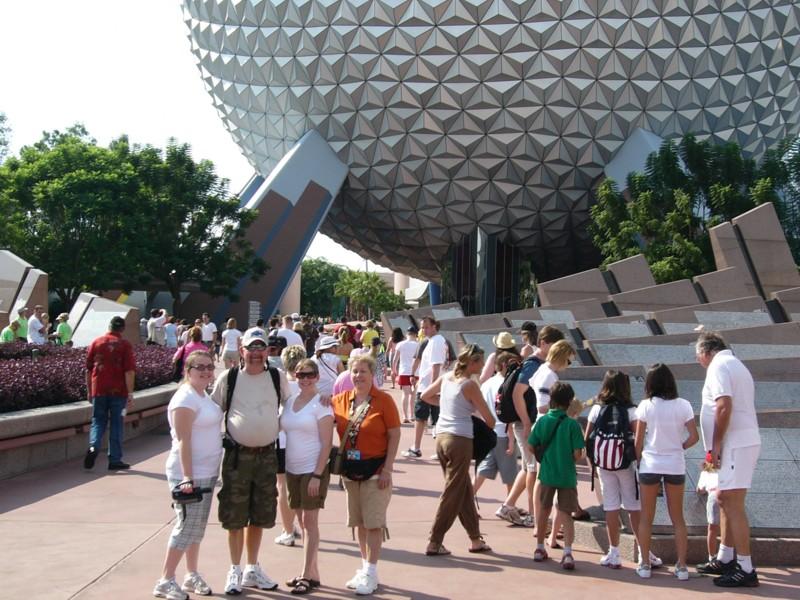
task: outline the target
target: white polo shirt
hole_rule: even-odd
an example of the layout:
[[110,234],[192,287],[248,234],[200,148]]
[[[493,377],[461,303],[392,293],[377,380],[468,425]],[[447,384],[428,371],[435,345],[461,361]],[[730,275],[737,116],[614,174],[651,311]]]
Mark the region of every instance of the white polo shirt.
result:
[[723,441],[723,447],[735,448],[760,445],[761,441],[755,408],[755,395],[753,378],[745,365],[728,350],[723,350],[716,353],[708,367],[702,394],[702,402],[700,420],[704,448],[708,451],[712,448],[716,405],[716,399],[722,396],[730,396],[732,400],[732,412],[727,431]]

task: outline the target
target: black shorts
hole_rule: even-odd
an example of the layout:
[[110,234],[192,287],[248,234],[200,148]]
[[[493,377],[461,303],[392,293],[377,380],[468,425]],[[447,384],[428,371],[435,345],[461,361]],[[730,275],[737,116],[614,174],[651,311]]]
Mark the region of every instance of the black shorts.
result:
[[439,406],[432,405],[425,402],[420,399],[420,394],[417,394],[414,409],[414,415],[416,420],[421,421],[427,421],[430,416],[435,424],[438,421],[439,413]]
[[662,480],[667,484],[676,485],[685,485],[685,475],[645,473],[639,473],[638,477],[639,479],[639,484],[648,485],[660,484]]

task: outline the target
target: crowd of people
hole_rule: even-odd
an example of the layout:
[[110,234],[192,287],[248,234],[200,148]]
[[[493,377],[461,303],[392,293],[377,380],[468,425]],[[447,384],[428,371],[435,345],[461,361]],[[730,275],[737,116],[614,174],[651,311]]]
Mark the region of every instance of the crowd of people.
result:
[[[697,360],[707,371],[698,433],[691,404],[679,395],[674,375],[664,363],[647,370],[643,399],[635,406],[628,375],[618,370],[607,370],[595,397],[581,403],[563,377],[577,353],[558,328],[524,323],[519,347],[511,332],[498,332],[489,358],[479,346],[467,343],[457,354],[441,333],[433,316],[420,320],[421,328],[395,329],[384,340],[372,321],[359,330],[346,323],[319,330],[310,341],[303,321],[292,315],[239,332],[234,319],[204,340],[205,314],[179,347],[182,381],[168,408],[172,444],[165,469],[177,516],[160,577],[153,592],[155,596],[183,600],[189,592],[205,595],[212,592],[198,571],[198,556],[211,505],[212,491],[220,477],[218,519],[228,534],[230,562],[224,593],[236,596],[246,587],[270,590],[279,587],[257,561],[264,530],[282,523],[276,544],[293,545],[302,536],[304,552],[298,575],[285,581],[295,595],[310,593],[321,585],[318,561],[319,521],[332,477],[340,474],[347,499],[347,526],[356,530],[362,560],[345,586],[359,595],[371,595],[379,585],[377,568],[392,494],[392,475],[403,423],[414,421],[414,445],[401,453],[408,461],[421,460],[423,435],[430,423],[444,483],[424,553],[431,557],[451,554],[443,540],[458,518],[466,532],[471,553],[492,552],[481,533],[475,492],[499,473],[506,495],[495,516],[517,526],[535,528],[534,562],[547,561],[549,549],[561,548],[561,568],[574,571],[574,521],[589,518],[577,494],[577,466],[586,460],[601,489],[609,545],[599,564],[620,569],[620,509],[628,513],[638,548],[637,576],[646,579],[663,562],[649,550],[657,497],[663,489],[674,534],[676,561],[673,572],[677,580],[688,580],[687,533],[683,510],[686,469],[685,450],[701,439],[707,452],[700,485],[708,494],[708,561],[696,567],[699,573],[715,575],[714,585],[731,587],[759,585],[749,550],[749,529],[744,505],[760,449],[752,376],[716,333],[701,333],[696,345]],[[119,391],[104,389],[93,358],[111,343],[119,350],[119,319],[87,360],[87,374],[98,423],[93,425],[85,466],[91,469],[102,434],[102,405],[133,390],[129,363],[121,363]],[[182,584],[176,581],[176,568],[185,554],[187,572]],[[398,405],[384,389],[390,385],[402,392]],[[110,448],[110,463],[121,464],[120,448]],[[227,368],[214,379],[215,364],[220,356]],[[489,436],[492,444],[476,457]],[[475,477],[469,476],[472,460],[476,461]],[[589,408],[584,427],[578,418]],[[526,508],[516,506],[525,492]],[[159,311],[150,320],[168,318]]]
[[7,326],[0,330],[0,343],[21,342],[40,345],[48,343],[72,347],[72,328],[68,322],[69,314],[64,312],[57,315],[55,323],[51,323],[49,315],[42,305],[35,305],[33,309],[26,307],[22,307],[17,310],[17,317],[9,322]]

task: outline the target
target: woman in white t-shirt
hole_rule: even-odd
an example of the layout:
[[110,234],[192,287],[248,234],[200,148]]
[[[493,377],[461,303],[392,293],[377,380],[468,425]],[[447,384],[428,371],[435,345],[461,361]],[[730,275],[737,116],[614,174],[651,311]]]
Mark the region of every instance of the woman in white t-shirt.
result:
[[636,573],[643,578],[651,577],[651,566],[649,555],[652,525],[659,486],[663,480],[668,511],[674,530],[677,559],[674,574],[680,580],[688,580],[689,574],[686,564],[688,537],[683,512],[683,499],[685,479],[685,464],[684,451],[695,444],[699,438],[692,407],[688,401],[679,397],[674,376],[666,365],[659,363],[649,369],[645,382],[645,394],[647,398],[641,402],[636,412],[637,425],[635,438],[636,454],[639,461],[639,479],[642,510],[638,534],[641,560]]
[[297,511],[305,535],[303,569],[300,575],[287,582],[295,594],[307,593],[321,584],[317,559],[319,542],[318,511],[323,508],[330,477],[328,463],[332,441],[334,420],[332,407],[322,405],[317,388],[319,369],[316,361],[305,359],[297,364],[295,371],[299,392],[291,396],[286,402],[280,417],[281,429],[286,435],[286,477],[290,509]]
[[224,362],[225,368],[229,369],[239,364],[240,351],[242,332],[237,329],[237,323],[235,318],[231,318],[227,320],[226,328],[221,335],[221,340],[222,346],[221,351]]
[[[210,511],[214,487],[218,476],[223,451],[221,436],[222,410],[207,394],[206,389],[213,382],[214,362],[208,351],[191,352],[185,361],[183,382],[171,399],[168,406],[168,418],[172,443],[166,464],[166,472],[170,491],[179,487],[183,493],[190,493],[198,489],[208,491],[203,493],[201,502],[182,505],[175,503],[177,519],[169,540],[161,578],[152,593],[157,597],[188,598],[184,591],[189,591],[202,595],[211,595],[211,589],[198,573],[199,544],[203,538]],[[187,572],[181,589],[175,579],[176,567],[185,553]]]
[[[635,536],[639,528],[641,504],[637,491],[636,464],[632,462],[627,468],[614,471],[597,468],[602,493],[609,547],[608,553],[601,558],[600,565],[615,569],[621,568],[621,559],[619,550],[620,532],[620,508],[624,508],[630,518],[631,526]],[[615,406],[627,413],[630,436],[636,431],[636,406],[632,403],[629,377],[625,373],[615,370],[608,370],[605,375],[599,392],[587,418],[588,423],[585,433],[585,440],[588,448],[591,434],[603,409],[610,410]],[[650,552],[650,564],[661,566],[662,560]],[[614,417],[612,412],[608,417]]]

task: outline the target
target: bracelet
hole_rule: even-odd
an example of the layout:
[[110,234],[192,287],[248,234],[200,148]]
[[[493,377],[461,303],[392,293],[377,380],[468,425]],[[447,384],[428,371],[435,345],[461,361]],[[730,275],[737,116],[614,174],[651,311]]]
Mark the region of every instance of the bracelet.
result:
[[312,472],[311,477],[312,478],[320,480],[322,479],[322,475],[317,474]]

